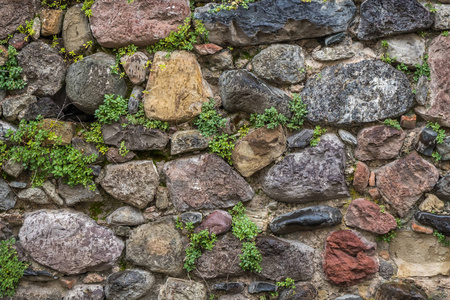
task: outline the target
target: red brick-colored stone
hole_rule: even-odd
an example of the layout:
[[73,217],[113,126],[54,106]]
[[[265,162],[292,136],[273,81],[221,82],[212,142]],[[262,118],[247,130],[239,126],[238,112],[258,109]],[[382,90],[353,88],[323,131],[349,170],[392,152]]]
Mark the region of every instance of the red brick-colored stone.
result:
[[381,198],[381,196],[377,188],[372,188],[374,189],[369,189],[369,194],[373,200],[376,200]]
[[231,227],[232,218],[230,214],[228,212],[221,210],[217,210],[213,212],[196,228],[196,230],[194,231],[198,232],[206,229],[211,233],[215,233],[216,235],[224,233],[228,231]]
[[416,124],[416,115],[409,116],[403,115],[405,116],[401,116],[400,126],[403,128],[408,129],[414,129]]
[[369,179],[369,186],[372,187],[376,186],[376,177],[374,172],[371,172]]
[[215,44],[209,43],[208,44],[194,45],[194,49],[198,54],[203,55],[210,55],[214,54],[223,49],[223,48]]
[[362,162],[357,162],[356,168],[354,176],[353,185],[356,191],[360,193],[364,193],[365,190],[368,185],[370,174],[370,170],[366,164]]
[[433,230],[432,228],[417,224],[418,223],[412,222],[411,227],[411,229],[415,232],[427,234],[433,234]]

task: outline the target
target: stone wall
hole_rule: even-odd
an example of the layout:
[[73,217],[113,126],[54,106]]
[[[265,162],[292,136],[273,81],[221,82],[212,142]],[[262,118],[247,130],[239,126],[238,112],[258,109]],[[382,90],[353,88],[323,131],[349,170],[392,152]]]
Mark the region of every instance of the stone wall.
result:
[[[188,1],[126,0],[96,0],[89,18],[75,2],[65,10],[47,9],[34,0],[0,0],[0,39],[5,39],[19,51],[18,58],[26,85],[22,90],[0,91],[0,140],[7,142],[6,130],[16,128],[20,120],[35,120],[39,114],[66,143],[87,154],[99,155],[92,166],[96,189],[67,185],[63,180],[49,176],[42,186],[33,187],[33,171],[11,161],[2,163],[4,177],[0,181],[0,241],[15,237],[19,258],[30,263],[13,299],[137,299],[168,300],[257,299],[276,289],[275,283],[290,278],[295,279],[296,291],[279,288],[279,299],[377,299],[450,299],[450,249],[438,241],[433,233],[450,234],[450,35],[450,1],[421,3],[415,0],[310,0],[262,0],[234,10],[211,11],[215,4],[195,3],[195,12],[191,12]],[[114,123],[102,127],[103,138],[109,149],[105,156],[84,140],[80,130],[89,126],[106,93],[130,98],[128,112],[134,115],[142,101],[146,118],[170,122],[168,131]],[[194,123],[203,106],[212,97],[219,112],[227,121],[224,132],[232,135],[249,124],[249,133],[238,135],[231,157],[232,164],[207,149],[211,137],[202,136]],[[261,231],[255,242],[262,256],[261,272],[245,272],[239,265],[241,242],[230,232],[231,216],[226,211],[243,201],[249,217]],[[175,31],[191,13],[209,32],[209,43],[195,45],[193,51],[149,52],[145,49]],[[189,238],[175,226],[176,217],[218,234],[218,241],[196,261],[196,269],[188,275],[182,266]],[[274,107],[286,117],[292,117],[288,102],[299,93],[308,112],[302,130],[292,130],[284,126],[253,128],[249,115]],[[136,44],[138,52],[121,57],[120,74],[110,72],[116,63],[114,48]],[[27,37],[15,29],[34,17],[34,35]],[[317,124],[327,130],[315,147],[310,144]],[[444,131],[439,135],[426,122],[437,122]],[[0,66],[7,61],[7,44],[0,54]],[[387,126],[385,119],[399,120],[400,127]],[[118,151],[123,144],[130,152],[122,157]],[[390,65],[386,58],[396,58]]]

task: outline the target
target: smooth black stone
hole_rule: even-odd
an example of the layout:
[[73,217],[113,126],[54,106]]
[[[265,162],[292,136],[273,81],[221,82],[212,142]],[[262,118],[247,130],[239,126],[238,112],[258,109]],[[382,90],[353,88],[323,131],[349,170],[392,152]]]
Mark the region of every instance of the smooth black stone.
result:
[[26,279],[33,281],[47,281],[54,280],[58,278],[59,277],[55,276],[49,272],[44,270],[35,270],[31,267],[28,267],[24,272],[24,276],[29,277]]
[[441,179],[436,186],[436,196],[441,200],[446,201],[450,201],[450,174]]
[[236,294],[241,293],[244,289],[245,286],[244,283],[238,282],[220,282],[222,283],[217,283],[212,285],[211,288],[211,290],[216,291],[225,292],[228,294]]
[[287,138],[288,146],[288,148],[303,148],[309,145],[309,144],[313,137],[313,133],[314,131],[310,129],[305,129]]
[[345,38],[346,36],[346,32],[342,32],[328,37],[325,40],[325,45],[328,46],[333,44],[342,42]]
[[419,139],[415,146],[416,151],[425,155],[430,156],[431,156],[434,149],[436,145],[436,139],[438,135],[435,131],[428,127],[425,127],[421,132],[419,136]]
[[439,232],[445,235],[446,236],[450,236],[450,215],[437,215],[425,212],[420,212],[420,211],[415,213],[415,219],[421,223],[422,224],[430,226],[434,228]]
[[275,234],[284,234],[297,231],[304,231],[327,227],[331,227],[340,224],[342,220],[342,214],[339,209],[327,206],[313,206],[287,213],[277,217],[270,224],[271,231]]
[[194,225],[200,224],[202,221],[202,214],[198,212],[186,212],[181,214],[181,218],[182,222],[186,224],[187,223],[189,222],[193,224]]
[[267,282],[255,281],[256,282],[251,282],[248,288],[248,292],[251,294],[253,294],[265,292],[276,292],[278,287],[275,284]]

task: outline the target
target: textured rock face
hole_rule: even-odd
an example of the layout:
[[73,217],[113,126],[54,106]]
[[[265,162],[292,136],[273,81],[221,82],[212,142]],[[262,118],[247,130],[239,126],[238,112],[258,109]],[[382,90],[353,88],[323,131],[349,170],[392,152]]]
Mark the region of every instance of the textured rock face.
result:
[[32,0],[22,0],[18,1],[4,0],[0,0],[0,39],[5,39],[10,34],[14,33],[19,26],[26,23],[24,21],[32,19],[36,11],[38,1]]
[[96,1],[92,8],[92,17],[90,18],[92,33],[102,47],[116,48],[134,44],[137,46],[145,46],[153,44],[169,35],[171,31],[176,31],[178,26],[182,24],[184,19],[190,15],[189,2],[181,0],[172,0],[164,1],[146,0],[129,3],[118,0],[104,0],[100,1]]
[[445,201],[450,201],[450,174],[444,177],[438,182],[436,190],[436,196]]
[[369,40],[396,34],[413,32],[429,28],[433,23],[433,18],[429,12],[418,1],[412,0],[369,0],[362,3],[360,10],[361,16],[358,31],[358,38],[362,40]]
[[240,282],[221,282],[219,283],[218,283],[211,285],[211,290],[214,291],[221,291],[226,292],[230,294],[236,294],[244,291],[245,286],[244,283]]
[[406,112],[413,105],[413,96],[409,82],[406,76],[401,72],[389,65],[377,60],[365,60],[360,62],[349,64],[340,64],[326,68],[322,72],[320,77],[309,79],[301,93],[303,101],[307,106],[308,113],[307,119],[314,123],[325,123],[331,125],[353,125],[371,122],[382,119],[396,117]]
[[43,98],[39,98],[36,102],[29,105],[23,117],[27,120],[34,120],[40,115],[45,118],[57,118],[59,113],[61,110],[53,101],[51,98],[45,97]]
[[278,287],[276,286],[278,285],[268,282],[256,281],[249,283],[248,292],[251,294],[255,294],[265,292],[276,292]]
[[324,36],[335,33],[345,31],[356,10],[355,4],[351,1],[344,1],[325,3],[315,0],[310,3],[306,3],[293,0],[280,0],[274,1],[265,0],[255,3],[250,3],[248,9],[240,7],[236,10],[223,10],[217,13],[209,11],[214,7],[209,5],[196,9],[194,17],[201,20],[209,32],[210,41],[217,44],[230,44],[236,46],[255,45],[270,42],[289,41],[308,38]]
[[27,93],[39,96],[53,96],[60,90],[64,82],[66,73],[66,68],[63,59],[59,54],[57,50],[41,42],[33,42],[28,45],[19,53],[18,58],[19,65],[23,68],[23,77],[27,84],[25,87]]
[[410,285],[403,284],[397,283],[385,283],[380,286],[375,295],[375,300],[401,300],[405,299],[412,300],[425,300],[429,299],[425,292],[414,287]]
[[124,247],[123,241],[114,236],[111,230],[98,226],[94,221],[84,214],[60,210],[40,210],[26,215],[24,223],[20,230],[19,237],[23,248],[33,259],[41,264],[49,267],[65,274],[69,275],[82,273],[93,269],[98,270],[106,269],[110,267],[117,261]]
[[450,251],[448,248],[440,246],[438,241],[434,236],[415,233],[408,231],[400,231],[390,244],[390,250],[393,259],[398,268],[397,276],[401,278],[408,278],[418,276],[450,275]]
[[345,182],[343,172],[345,161],[344,145],[334,134],[327,134],[321,137],[321,140],[317,146],[307,148],[299,152],[287,155],[281,162],[271,167],[262,180],[262,187],[265,193],[272,198],[282,202],[295,203],[303,203],[313,201],[332,199],[347,197],[349,194]]
[[142,209],[146,207],[149,202],[153,200],[157,188],[159,184],[159,176],[153,161],[134,161],[116,165],[106,165],[104,176],[99,183],[111,196],[124,202]]
[[5,141],[7,140],[6,136],[9,130],[14,131],[12,132],[16,131],[16,127],[2,120],[0,120],[0,139],[1,141]]
[[422,58],[425,53],[426,45],[425,39],[415,34],[407,34],[409,35],[398,36],[387,39],[388,45],[387,52],[391,58],[396,57],[397,62],[406,64],[408,66],[413,67],[417,64],[422,64]]
[[213,212],[212,212],[201,224],[200,226],[196,228],[196,232],[207,229],[210,233],[214,233],[217,235],[227,232],[231,227],[232,219],[231,215],[227,212],[222,210],[217,210]]
[[57,35],[61,31],[62,21],[63,23],[64,12],[61,10],[57,10],[43,9],[40,13],[40,17],[42,21],[42,25],[41,32],[42,36],[46,36]]
[[352,201],[347,210],[345,216],[345,223],[350,227],[354,227],[368,231],[378,234],[385,234],[390,231],[395,229],[397,225],[395,218],[390,214],[386,212],[383,213],[378,205],[371,201],[363,199],[357,199]]
[[314,252],[314,248],[311,247],[299,242],[295,241],[277,238],[269,236],[259,236],[256,241],[256,245],[262,256],[261,268],[262,268],[260,275],[270,280],[277,281],[281,281],[285,279],[287,275],[296,281],[299,280],[303,281],[311,279],[314,273],[314,266],[313,262]]
[[376,180],[377,186],[381,194],[388,203],[395,209],[401,217],[405,216],[409,210],[421,196],[425,192],[430,191],[434,187],[438,180],[439,176],[438,170],[431,164],[423,159],[415,152],[409,155],[386,165],[376,171]]
[[433,40],[429,48],[428,53],[429,57],[428,61],[430,69],[431,78],[429,91],[430,91],[426,104],[423,106],[415,108],[415,111],[422,116],[425,120],[430,121],[437,122],[443,126],[450,127],[450,82],[449,78],[450,70],[450,61],[448,58],[450,55],[450,37],[447,37],[440,35]]
[[161,288],[158,298],[158,300],[182,300],[180,299],[199,300],[206,300],[207,296],[205,288],[203,284],[190,280],[186,280],[168,277],[166,283]]
[[134,300],[138,299],[147,293],[152,287],[155,281],[155,277],[149,272],[142,270],[136,269],[132,269],[111,274],[107,279],[105,288],[105,292],[107,299],[116,300],[120,300],[125,299],[130,300]]
[[83,60],[73,64],[69,67],[66,78],[66,91],[67,95],[75,106],[79,109],[88,114],[94,114],[99,105],[103,104],[105,94],[114,94],[124,96],[127,88],[124,80],[119,75],[111,74],[111,66],[115,65],[115,58],[102,52],[98,52],[83,59]]
[[327,227],[331,227],[340,224],[342,220],[342,215],[339,209],[327,206],[312,206],[281,215],[272,220],[269,227],[274,234],[284,234],[297,231],[307,231]]
[[48,204],[49,202],[48,196],[46,195],[44,191],[38,188],[31,188],[20,191],[17,195],[17,199],[22,200],[29,201],[38,204]]
[[329,62],[347,59],[352,57],[355,56],[355,51],[353,50],[351,45],[336,45],[338,46],[329,47],[325,47],[318,50],[315,50],[312,54],[312,56],[315,60],[323,62]]
[[207,82],[203,79],[201,69],[194,54],[184,51],[173,51],[168,59],[165,52],[156,52],[152,65],[153,70],[150,75],[147,85],[147,93],[144,98],[144,110],[147,117],[153,119],[182,122],[189,120],[201,113],[201,105],[214,95],[213,94]]
[[254,191],[247,182],[224,161],[216,155],[210,154],[204,154],[189,158],[185,158],[174,160],[165,164],[164,169],[164,173],[167,179],[167,185],[172,202],[178,211],[185,211],[191,209],[207,209],[231,207],[240,201],[244,202],[252,199],[254,195]]
[[198,150],[202,150],[207,148],[209,144],[209,139],[205,137],[197,130],[188,130],[186,131],[179,131],[172,135],[171,140],[171,155],[181,154]]
[[[26,114],[30,106],[36,103],[36,97],[29,95],[19,95],[17,96],[9,97],[5,99],[5,100],[1,102],[1,108],[3,112],[3,116],[5,120],[10,121],[14,121],[22,119]],[[8,128],[6,130],[2,130],[6,133]]]
[[311,144],[310,143],[310,142],[313,138],[313,130],[309,129],[304,129],[300,131],[300,132],[290,136],[287,138],[288,148],[303,148]]
[[129,239],[127,241],[127,249],[126,258],[137,265],[145,267],[151,271],[175,276],[180,275],[183,270],[183,260],[185,256],[185,247],[187,243],[186,239],[175,227],[175,222],[169,218],[165,218],[159,221],[141,225],[131,232]]
[[90,31],[88,18],[85,14],[85,12],[81,10],[82,4],[78,4],[69,8],[66,13],[64,17],[62,36],[67,53],[73,51],[77,54],[80,54],[85,48],[84,44],[93,39]]
[[101,300],[105,299],[105,294],[102,285],[94,285],[80,284],[82,285],[77,285],[67,292],[68,293],[64,296],[63,300]]
[[128,77],[133,84],[138,85],[144,83],[148,69],[146,66],[148,58],[143,52],[137,52],[130,56],[126,55],[121,58],[121,62],[124,69]]
[[428,225],[432,227],[441,233],[447,236],[450,236],[450,216],[446,215],[438,215],[431,213],[423,212],[419,211],[414,214],[416,220],[425,225]]
[[289,105],[290,97],[283,91],[267,84],[246,70],[232,70],[223,72],[219,79],[220,94],[224,108],[230,112],[264,113],[264,110],[273,107],[277,108],[277,111],[287,116],[290,116]]
[[253,70],[258,77],[277,84],[295,84],[301,81],[306,77],[305,72],[300,72],[298,71],[304,68],[304,55],[301,47],[296,45],[276,44],[278,45],[272,45],[263,50],[253,58],[252,63]]
[[327,277],[333,284],[347,286],[357,284],[378,271],[378,264],[376,258],[374,257],[376,245],[368,242],[363,238],[359,236],[356,232],[349,230],[339,230],[332,233],[327,237],[324,254],[323,269]]
[[295,285],[295,289],[283,289],[280,294],[279,299],[282,300],[313,300],[317,299],[317,291],[314,286],[310,283],[296,283]]
[[450,14],[450,5],[444,5],[440,4],[436,12],[434,24],[433,26],[434,30],[443,30],[450,29],[450,18],[449,20]]
[[14,193],[8,185],[3,179],[0,179],[0,210],[8,210],[14,207],[16,202],[16,197]]
[[367,187],[368,186],[371,172],[367,165],[362,162],[358,161],[356,165],[356,169],[354,174],[353,185],[354,189],[360,193],[364,193],[364,192]]
[[116,210],[110,215],[107,217],[106,221],[110,224],[116,225],[135,226],[145,223],[145,220],[140,210],[134,207],[128,206],[124,206],[126,207],[121,207]]
[[64,199],[67,206],[72,206],[78,203],[83,202],[100,202],[103,200],[97,188],[93,191],[88,188],[81,185],[77,185],[73,187],[69,186],[70,185],[64,184],[60,179],[58,186],[58,192],[60,196]]
[[[450,137],[446,137],[443,142],[442,144],[438,144],[436,147],[436,149],[441,156],[442,156],[442,160],[450,160]],[[1,133],[0,134],[0,140],[1,138]],[[1,124],[0,126],[1,127]],[[1,129],[0,130],[1,132]]]
[[399,130],[389,126],[375,126],[362,129],[358,134],[357,139],[357,146],[354,153],[356,158],[359,160],[365,161],[379,159],[389,159],[397,157],[405,138],[405,134],[403,130]]
[[280,156],[282,155],[286,147],[286,140],[283,127],[281,126],[275,129],[268,129],[265,127],[259,128],[253,131],[237,142],[231,156],[234,165],[241,175],[247,178],[271,163]]

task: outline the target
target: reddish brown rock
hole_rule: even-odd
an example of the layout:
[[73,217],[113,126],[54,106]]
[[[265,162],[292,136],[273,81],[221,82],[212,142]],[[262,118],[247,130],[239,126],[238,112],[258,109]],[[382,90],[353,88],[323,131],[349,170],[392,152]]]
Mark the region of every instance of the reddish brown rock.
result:
[[364,280],[369,276],[377,272],[379,266],[377,261],[374,256],[376,245],[367,241],[352,230],[339,230],[332,233],[327,237],[324,254],[323,268],[327,277],[332,283],[337,285],[348,286],[356,284]]
[[376,177],[374,172],[371,172],[369,179],[369,186],[372,187],[376,186]]
[[395,218],[390,214],[386,212],[383,213],[378,205],[373,202],[360,198],[362,199],[354,199],[349,206],[345,215],[345,223],[350,227],[354,227],[378,234],[385,234],[390,231],[396,228],[397,224]]
[[449,58],[450,54],[450,38],[439,34],[432,42],[429,48],[428,56],[429,56],[428,62],[430,69],[430,74],[431,78],[429,90],[430,94],[425,105],[415,109],[418,114],[428,121],[437,122],[443,126],[450,127],[450,62]]
[[360,193],[364,193],[365,189],[368,185],[370,176],[370,171],[368,167],[365,163],[361,162],[357,162],[356,168],[354,176],[353,185],[356,191]]
[[124,163],[132,160],[136,155],[134,152],[130,151],[125,155],[122,156],[117,148],[109,148],[107,153],[106,154],[107,160],[112,163]]
[[222,210],[217,210],[213,212],[196,228],[195,232],[199,233],[199,231],[207,229],[210,233],[215,233],[216,235],[224,233],[228,231],[231,227],[232,219],[231,215],[227,212]]
[[368,191],[370,195],[372,198],[373,199],[375,200],[380,199],[381,196],[377,188],[373,188],[375,189],[369,189],[369,191]]
[[405,216],[409,210],[416,202],[420,198],[424,192],[430,191],[436,184],[439,178],[439,172],[433,165],[422,158],[415,152],[386,165],[376,171],[377,182],[377,186],[380,193],[389,204],[395,209],[401,217]]
[[25,34],[19,33],[15,33],[13,37],[9,40],[8,44],[13,46],[16,50],[20,50],[27,45],[28,45],[29,41],[28,39],[26,40],[25,41],[26,36]]
[[400,126],[403,128],[410,129],[414,129],[416,124],[416,115],[408,116],[404,115],[402,116],[401,117]]
[[194,49],[198,54],[203,55],[210,55],[214,54],[223,49],[223,48],[215,44],[209,43],[208,44],[194,45]]
[[90,273],[84,278],[82,282],[86,284],[95,283],[100,283],[104,281],[105,279],[106,278],[96,273]]
[[61,30],[62,25],[63,21],[64,13],[62,10],[48,9],[44,9],[40,11],[40,16],[42,23],[41,32],[42,36],[46,36],[57,35]]
[[381,159],[389,159],[397,157],[400,149],[406,136],[402,130],[398,130],[392,127],[380,125],[362,129],[358,134],[357,139],[357,146],[355,150],[355,157],[359,160],[363,161]]
[[60,278],[59,282],[61,286],[66,288],[70,290],[75,284],[78,281],[74,278]]
[[19,26],[25,24],[25,21],[29,21],[33,18],[36,11],[36,6],[41,1],[31,0],[0,0],[0,39],[5,39],[10,34],[14,33]]
[[418,224],[413,221],[411,225],[411,229],[415,232],[427,234],[433,234],[433,229],[429,227],[421,225]]
[[153,44],[168,36],[171,31],[176,31],[177,29],[190,14],[189,2],[181,0],[169,0],[165,1],[151,0],[141,0],[130,3],[126,1],[116,0],[103,0],[96,1],[92,7],[91,28],[93,35],[101,46],[111,48],[123,47],[132,44],[139,46],[145,46]]

